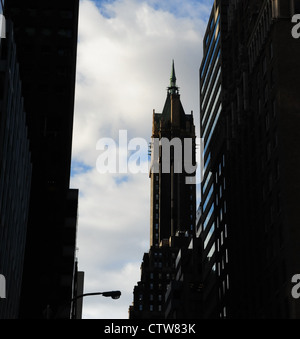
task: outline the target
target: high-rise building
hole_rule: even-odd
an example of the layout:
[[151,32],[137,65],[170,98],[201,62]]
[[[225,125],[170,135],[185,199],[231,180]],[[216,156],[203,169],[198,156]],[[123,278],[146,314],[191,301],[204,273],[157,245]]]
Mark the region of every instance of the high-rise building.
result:
[[12,23],[6,19],[5,34],[5,38],[0,39],[0,274],[4,276],[6,281],[5,291],[6,299],[0,299],[0,319],[14,319],[18,317],[23,269],[29,204],[31,177],[32,170],[31,159],[26,121],[26,114],[24,108],[24,100],[22,94],[22,87],[16,53],[16,45],[14,39],[14,33]]
[[299,273],[300,231],[297,215],[297,205],[300,183],[298,173],[300,161],[299,143],[300,109],[299,91],[300,57],[299,41],[291,35],[293,26],[291,19],[299,5],[299,1],[262,0],[250,1],[229,1],[215,0],[204,40],[204,55],[200,71],[201,97],[201,135],[204,139],[204,179],[201,186],[202,191],[201,216],[197,228],[197,234],[202,241],[203,253],[203,318],[300,318],[300,304],[291,294],[293,276]]
[[197,236],[200,236],[202,240],[202,280],[205,287],[203,290],[203,317],[216,311],[219,280],[217,273],[218,266],[221,261],[225,264],[227,252],[225,241],[226,231],[227,226],[225,221],[227,204],[225,196],[226,180],[225,175],[225,166],[226,134],[224,126],[223,104],[224,86],[224,76],[223,67],[226,67],[226,53],[224,41],[226,36],[227,24],[227,7],[228,1],[215,1],[213,7],[209,20],[203,43],[203,59],[200,70],[200,130],[204,145],[202,157],[203,167],[201,190],[201,206],[200,210],[201,214],[200,220],[197,225]]
[[75,263],[78,191],[69,189],[71,158],[76,65],[79,0],[42,0],[6,0],[4,7],[5,17],[13,22],[16,45],[16,56],[20,66],[20,76],[22,84],[32,165],[32,177],[23,278],[22,285],[20,318],[42,318],[50,315],[55,318],[70,318],[70,313]]
[[195,155],[195,128],[192,115],[186,115],[180,100],[179,90],[176,84],[175,68],[173,61],[172,72],[166,100],[162,114],[153,112],[152,140],[151,147],[152,167],[150,172],[151,186],[151,227],[150,251],[144,255],[141,271],[141,280],[134,290],[134,303],[130,310],[130,318],[165,318],[165,296],[169,283],[176,278],[175,262],[179,251],[181,247],[187,248],[195,233],[195,210],[196,192],[194,179],[196,170]]

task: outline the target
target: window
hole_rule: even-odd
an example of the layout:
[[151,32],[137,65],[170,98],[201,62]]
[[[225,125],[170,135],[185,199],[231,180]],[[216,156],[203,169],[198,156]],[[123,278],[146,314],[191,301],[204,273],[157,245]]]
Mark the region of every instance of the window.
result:
[[265,75],[267,71],[267,62],[266,57],[264,57],[263,62],[263,75]]
[[35,29],[35,28],[28,27],[25,29],[25,33],[29,36],[34,36],[36,32]]
[[270,161],[272,153],[271,150],[272,150],[271,145],[270,141],[269,143],[268,141],[267,150],[267,160]]
[[270,46],[270,58],[272,59],[274,55],[273,47],[273,43],[271,41]]
[[58,35],[63,38],[72,38],[72,30],[70,29],[59,29],[58,31]]
[[34,17],[38,16],[37,15],[37,10],[35,9],[28,9],[27,11],[29,16]]
[[205,250],[207,246],[211,239],[214,234],[215,228],[215,224],[213,224],[205,240],[204,244],[204,248]]
[[204,230],[205,230],[213,214],[214,210],[214,204],[212,204],[212,206],[209,212],[208,213],[208,214],[204,223]]
[[271,83],[272,89],[274,87],[275,83],[274,70],[272,70],[271,73]]
[[71,52],[70,49],[62,47],[59,47],[57,51],[57,52],[60,57],[65,57],[70,56]]
[[273,117],[277,116],[276,115],[276,102],[274,99],[272,107],[273,114]]
[[203,205],[203,210],[204,212],[212,196],[214,188],[214,186],[213,184],[207,196]]
[[60,17],[63,19],[72,19],[73,17],[73,12],[71,11],[60,11]]
[[268,100],[269,93],[268,86],[267,84],[265,87],[264,95],[265,97],[264,96],[265,102],[265,104]]
[[280,162],[276,161],[275,168],[275,179],[278,180],[280,175],[280,172],[279,163]]
[[269,114],[267,114],[265,120],[265,126],[267,132],[270,128],[270,119]]
[[210,36],[209,33],[206,39],[205,44],[207,45],[209,41]]
[[48,37],[52,35],[52,31],[48,28],[43,28],[41,31],[42,35],[46,37]]

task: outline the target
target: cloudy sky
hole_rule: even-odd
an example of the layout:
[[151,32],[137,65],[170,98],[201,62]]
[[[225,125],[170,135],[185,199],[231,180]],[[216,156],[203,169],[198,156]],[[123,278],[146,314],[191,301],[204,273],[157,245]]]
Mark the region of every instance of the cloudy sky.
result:
[[122,290],[122,298],[116,301],[100,297],[90,297],[85,299],[83,317],[89,319],[128,319],[128,306],[132,303],[134,286],[140,279],[140,269],[143,253],[149,251],[150,233],[150,181],[147,173],[101,173],[96,165],[103,154],[99,147],[105,138],[110,138],[117,148],[117,155],[124,154],[124,145],[119,142],[119,131],[126,131],[128,143],[135,138],[141,138],[149,142],[151,135],[153,109],[161,113],[165,102],[171,71],[172,59],[175,60],[177,83],[180,88],[181,98],[186,113],[194,112],[199,136],[199,89],[198,73],[202,57],[202,41],[213,0],[105,0],[101,1],[81,0],[80,7],[78,57],[71,187],[80,189],[78,229],[78,251],[79,269],[85,272],[85,293],[112,290]]

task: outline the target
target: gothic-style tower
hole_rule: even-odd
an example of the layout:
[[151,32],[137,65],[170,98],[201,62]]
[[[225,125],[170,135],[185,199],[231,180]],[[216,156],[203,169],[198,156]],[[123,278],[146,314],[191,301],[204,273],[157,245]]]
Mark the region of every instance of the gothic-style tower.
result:
[[153,113],[153,119],[151,152],[152,164],[150,173],[151,185],[151,219],[150,252],[144,254],[141,270],[141,280],[134,290],[134,302],[130,309],[130,319],[161,319],[165,318],[165,296],[167,288],[171,281],[175,281],[176,274],[175,263],[179,250],[187,247],[194,234],[196,195],[194,180],[196,168],[195,155],[195,129],[193,121],[193,114],[186,116],[180,100],[179,89],[176,84],[175,67],[173,62],[170,83],[164,108],[162,113]]
[[171,236],[175,236],[179,232],[183,232],[193,236],[194,231],[195,215],[195,207],[196,193],[192,178],[194,178],[196,165],[195,156],[195,127],[193,121],[193,115],[186,115],[180,100],[179,89],[176,84],[176,79],[174,61],[173,62],[170,83],[164,108],[162,113],[153,113],[152,140],[152,166],[150,174],[151,182],[151,246],[159,246],[162,241],[168,241]]

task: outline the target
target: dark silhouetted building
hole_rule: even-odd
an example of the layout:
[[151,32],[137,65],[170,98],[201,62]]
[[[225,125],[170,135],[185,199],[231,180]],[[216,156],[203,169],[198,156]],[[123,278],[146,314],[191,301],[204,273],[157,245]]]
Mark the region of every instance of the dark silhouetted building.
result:
[[16,51],[16,58],[18,62],[22,87],[32,166],[32,174],[23,277],[22,282],[20,318],[41,318],[50,316],[54,318],[70,318],[72,293],[74,280],[77,219],[78,191],[69,188],[71,160],[77,46],[79,0],[42,0],[5,0],[5,17],[13,22]]
[[299,41],[293,38],[291,33],[293,25],[290,21],[300,1],[273,1],[269,0],[229,1],[215,0],[204,40],[204,55],[200,70],[201,114],[201,136],[204,140],[204,173],[202,185],[201,215],[197,227],[197,235],[201,238],[203,253],[202,263],[203,275],[203,318],[300,318],[300,303],[291,296],[292,277],[300,272],[300,226],[298,217],[299,181],[298,170],[300,163],[299,140],[300,112],[299,86],[300,68],[299,61],[300,56]]
[[14,41],[14,34],[12,24],[8,19],[6,22],[6,38],[0,39],[0,274],[4,275],[6,282],[6,299],[0,300],[0,319],[14,319],[18,317],[23,269],[28,214],[30,194],[31,176],[32,169],[27,127],[26,122],[26,115],[24,109],[24,102],[22,94],[22,87],[20,79],[19,66],[16,55],[16,45]]
[[[195,128],[192,115],[186,115],[182,106],[176,80],[175,71],[173,62],[170,87],[162,114],[153,112],[152,140],[151,147],[152,168],[150,172],[151,184],[151,247],[149,252],[144,255],[141,271],[141,280],[134,289],[134,302],[130,310],[130,319],[144,318],[149,319],[160,319],[165,317],[165,296],[168,286],[176,277],[176,258],[181,247],[187,248],[195,233],[195,219],[196,213],[195,209],[196,193],[194,177],[196,169],[195,156]],[[186,148],[184,142],[188,143]]]

